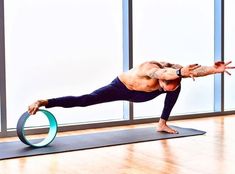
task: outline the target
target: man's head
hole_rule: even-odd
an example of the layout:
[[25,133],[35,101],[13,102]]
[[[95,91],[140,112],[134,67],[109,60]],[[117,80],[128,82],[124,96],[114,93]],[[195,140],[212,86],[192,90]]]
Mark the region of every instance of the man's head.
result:
[[159,80],[159,84],[161,88],[165,91],[173,91],[175,90],[180,86],[181,78],[176,78],[178,79],[170,80]]

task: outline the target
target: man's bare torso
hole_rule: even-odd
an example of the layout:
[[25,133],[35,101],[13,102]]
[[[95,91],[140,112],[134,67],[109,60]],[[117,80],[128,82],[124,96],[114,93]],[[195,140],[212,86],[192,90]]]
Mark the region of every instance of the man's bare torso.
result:
[[118,76],[119,78],[122,82],[128,89],[133,90],[141,91],[150,92],[160,89],[160,87],[158,79],[154,79],[147,76],[146,72],[151,69],[154,68],[160,68],[161,66],[161,64],[157,62],[153,61],[148,61],[150,62],[145,62],[134,68],[126,72],[124,72]]

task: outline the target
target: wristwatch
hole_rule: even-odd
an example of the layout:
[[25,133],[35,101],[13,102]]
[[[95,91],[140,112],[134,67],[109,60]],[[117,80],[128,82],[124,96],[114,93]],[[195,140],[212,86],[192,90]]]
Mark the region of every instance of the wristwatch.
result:
[[177,70],[176,71],[177,76],[182,77],[181,70],[183,68],[181,68]]

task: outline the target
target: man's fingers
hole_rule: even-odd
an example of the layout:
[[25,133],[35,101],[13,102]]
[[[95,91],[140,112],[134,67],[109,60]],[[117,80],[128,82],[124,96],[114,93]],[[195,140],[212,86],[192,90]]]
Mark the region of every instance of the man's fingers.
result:
[[28,106],[28,113],[31,114],[32,114],[33,108],[30,106]]
[[232,61],[228,61],[230,62],[225,63],[225,67],[226,66],[232,63]]
[[194,82],[195,80],[195,79],[192,73],[190,76],[193,80]]
[[28,111],[30,115],[35,115],[38,110],[38,107],[29,107]]
[[33,115],[36,114],[37,110],[38,112],[38,107],[35,107],[33,111]]
[[235,69],[235,66],[229,66],[227,67],[225,68],[227,69]]
[[198,64],[190,64],[189,67],[193,67],[198,66]]
[[192,67],[191,66],[190,70],[194,70],[202,66],[200,65],[196,65]]
[[32,108],[28,110],[28,113],[31,115],[33,115],[33,108]]
[[231,73],[229,73],[229,72],[225,70],[225,73],[228,73],[226,74],[231,75]]

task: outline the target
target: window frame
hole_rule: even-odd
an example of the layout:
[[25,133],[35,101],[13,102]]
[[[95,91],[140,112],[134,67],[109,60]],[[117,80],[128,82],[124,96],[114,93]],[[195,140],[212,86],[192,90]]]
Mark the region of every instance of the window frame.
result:
[[[5,54],[4,21],[4,0],[0,0],[0,115],[1,119],[0,130],[0,137],[16,136],[16,129],[7,130],[7,126],[6,105],[6,97],[5,60]],[[139,124],[156,122],[160,118],[150,118],[134,119],[133,112],[133,102],[124,102],[123,107],[123,116],[124,120],[120,121],[110,121],[90,123],[69,125],[59,125],[58,131],[62,132],[65,131],[70,131],[84,129],[97,128],[117,126]],[[133,67],[133,36],[132,13],[132,6],[133,0],[122,0],[123,8],[123,70],[125,71]],[[176,117],[172,116],[169,120],[180,120],[184,119],[212,117],[222,115],[226,115],[235,114],[235,110],[228,111],[224,111],[224,78],[223,74],[215,75],[214,88],[215,88],[214,97],[214,113],[204,113],[196,114],[180,115]],[[224,0],[214,0],[214,18],[215,16],[214,23],[215,21],[214,29],[215,33],[214,38],[215,39],[214,46],[214,61],[219,61],[217,60],[224,61]],[[29,131],[29,134],[33,134],[46,133],[48,129],[44,128],[36,128]]]

